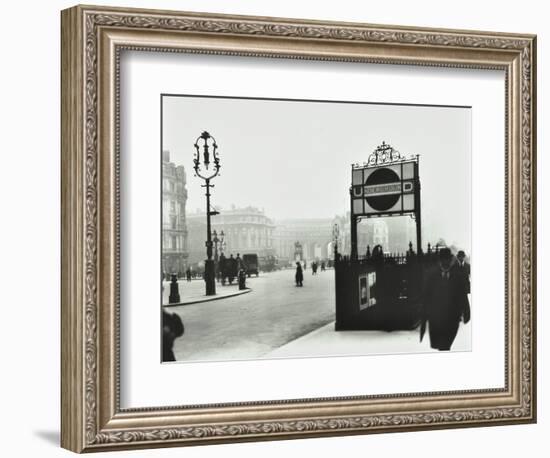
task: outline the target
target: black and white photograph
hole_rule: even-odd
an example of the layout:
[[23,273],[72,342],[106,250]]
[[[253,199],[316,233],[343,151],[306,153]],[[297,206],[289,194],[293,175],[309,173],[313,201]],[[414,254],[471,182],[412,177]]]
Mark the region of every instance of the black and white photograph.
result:
[[372,103],[365,102],[224,97],[164,93],[161,97],[162,249],[161,258],[162,362],[186,362],[463,351],[471,351],[472,299],[470,291],[471,239],[471,107]]

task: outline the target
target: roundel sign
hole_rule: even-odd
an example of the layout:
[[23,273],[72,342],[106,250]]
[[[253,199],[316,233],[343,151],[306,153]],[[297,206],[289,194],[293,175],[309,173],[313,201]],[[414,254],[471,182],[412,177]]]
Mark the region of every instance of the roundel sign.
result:
[[387,213],[395,214],[399,213],[403,214],[415,211],[416,182],[417,176],[416,161],[408,161],[386,166],[367,167],[358,167],[352,168],[352,185],[350,189],[352,201],[352,212],[356,215],[371,215]]
[[379,168],[370,174],[365,181],[363,193],[368,204],[374,209],[380,211],[384,211],[393,207],[398,201],[401,196],[401,180],[397,173],[391,169],[387,168]]

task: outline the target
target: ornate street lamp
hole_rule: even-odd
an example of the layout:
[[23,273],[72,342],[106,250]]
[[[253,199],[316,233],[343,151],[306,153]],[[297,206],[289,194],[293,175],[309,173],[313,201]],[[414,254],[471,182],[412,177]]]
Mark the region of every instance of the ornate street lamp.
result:
[[220,254],[222,254],[225,252],[226,244],[224,231],[222,230],[220,234]]
[[[196,151],[193,158],[195,175],[205,181],[205,184],[200,186],[206,188],[206,203],[207,231],[206,250],[207,258],[205,261],[205,273],[206,295],[216,295],[215,276],[215,263],[212,257],[211,217],[220,213],[211,210],[210,203],[210,188],[215,186],[209,182],[218,175],[220,167],[220,163],[217,151],[218,146],[214,138],[208,132],[204,131],[197,139],[194,145]],[[212,152],[209,151],[212,146]]]

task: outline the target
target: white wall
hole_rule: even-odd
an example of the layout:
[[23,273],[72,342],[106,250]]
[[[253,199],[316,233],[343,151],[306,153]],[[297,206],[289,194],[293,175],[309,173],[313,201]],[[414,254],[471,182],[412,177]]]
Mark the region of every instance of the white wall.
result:
[[[59,422],[59,67],[59,10],[71,6],[71,2],[52,0],[46,2],[33,1],[3,4],[1,32],[2,66],[0,92],[1,133],[0,138],[1,163],[0,178],[2,221],[0,228],[1,284],[4,291],[0,329],[2,356],[0,407],[3,434],[1,448],[4,456],[61,456],[70,453],[58,448]],[[545,259],[547,244],[542,238],[548,213],[541,204],[549,191],[542,178],[549,165],[544,153],[548,143],[544,131],[550,102],[544,81],[549,79],[546,40],[550,40],[544,1],[478,1],[464,0],[460,2],[416,1],[355,2],[351,0],[323,1],[272,0],[264,2],[250,0],[128,1],[118,0],[118,6],[128,6],[378,23],[536,33],[538,37],[539,214],[539,423],[535,425],[501,427],[243,444],[153,451],[121,452],[131,456],[171,456],[210,457],[237,454],[243,457],[278,456],[393,456],[403,453],[415,457],[439,456],[442,449],[448,457],[471,457],[487,451],[494,456],[542,456],[541,448],[548,444],[549,424],[547,405],[547,359],[545,331],[550,331],[549,315],[545,310],[544,278],[548,271]]]

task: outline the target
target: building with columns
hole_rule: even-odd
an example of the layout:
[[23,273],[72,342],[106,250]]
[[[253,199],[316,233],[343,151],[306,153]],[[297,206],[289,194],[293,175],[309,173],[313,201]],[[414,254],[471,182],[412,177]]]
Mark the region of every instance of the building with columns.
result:
[[[218,253],[223,251],[226,256],[241,254],[254,253],[261,257],[275,254],[273,240],[274,225],[272,220],[266,216],[263,210],[251,206],[240,208],[234,206],[230,209],[220,209],[218,215],[212,216],[211,224],[213,232],[215,230],[220,241],[222,230],[224,234],[223,243],[218,241]],[[204,211],[198,211],[187,215],[189,238],[189,263],[203,263],[206,257],[205,243],[206,239],[206,216]]]
[[295,260],[295,244],[298,242],[301,246],[301,252],[300,256],[302,260],[326,259],[330,257],[330,251],[333,226],[335,221],[331,218],[312,218],[310,219],[294,219],[278,220],[275,222],[274,241],[276,254],[280,260],[290,262]]
[[[224,234],[223,242],[218,242],[218,253],[224,252],[226,256],[239,254],[256,253],[260,257],[271,255],[278,257],[280,266],[296,261],[296,242],[300,247],[300,259],[308,261],[328,259],[333,258],[333,230],[336,223],[339,228],[339,253],[349,254],[351,249],[349,213],[331,218],[286,219],[273,221],[265,215],[264,211],[254,207],[237,208],[233,206],[231,209],[219,209],[220,213],[212,217],[212,230],[216,232],[220,240],[222,230]],[[415,227],[412,218],[373,218],[360,222],[358,229],[358,250],[360,254],[365,253],[368,245],[371,249],[379,243],[385,252],[407,252],[409,240],[415,243]],[[206,257],[206,214],[199,210],[187,215],[189,263],[201,267]]]
[[162,151],[162,267],[163,273],[178,273],[183,274],[187,267],[188,252],[186,214],[187,191],[186,186],[186,174],[183,166],[177,166],[172,162],[170,162],[170,155],[169,151]]

